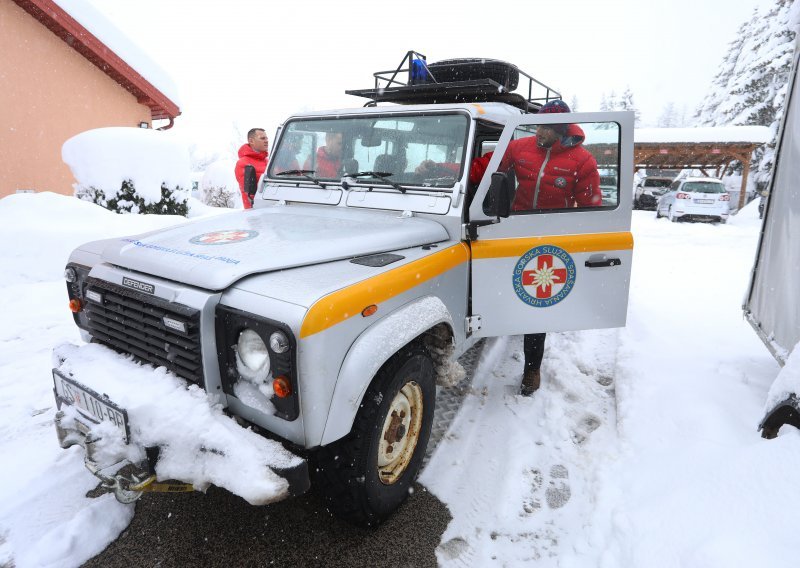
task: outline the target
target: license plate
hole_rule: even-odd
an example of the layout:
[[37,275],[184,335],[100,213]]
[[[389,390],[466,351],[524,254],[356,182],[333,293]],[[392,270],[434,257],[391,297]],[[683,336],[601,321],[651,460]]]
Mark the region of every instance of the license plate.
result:
[[120,432],[125,442],[128,442],[129,434],[127,412],[112,402],[107,397],[100,395],[91,389],[65,376],[58,371],[54,369],[53,374],[55,389],[55,396],[59,409],[62,403],[75,406],[84,417],[95,422],[107,421],[114,425]]
[[707,199],[699,199],[695,200],[695,203],[702,204],[711,204],[715,203],[715,200]]

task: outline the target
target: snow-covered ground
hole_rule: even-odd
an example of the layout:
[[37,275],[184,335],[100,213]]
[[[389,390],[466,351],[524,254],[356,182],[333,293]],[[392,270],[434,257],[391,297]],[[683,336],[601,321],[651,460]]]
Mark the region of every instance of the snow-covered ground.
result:
[[[741,316],[740,306],[757,242],[759,222],[752,204],[725,226],[657,222],[652,212],[634,212],[635,251],[628,324],[624,329],[548,335],[542,389],[530,400],[513,395],[521,370],[521,340],[517,337],[495,339],[485,349],[471,392],[420,480],[449,507],[453,517],[436,555],[443,566],[523,565],[577,567],[796,566],[800,551],[792,516],[800,503],[795,481],[800,467],[800,432],[785,427],[777,439],[764,442],[756,431],[769,387],[780,369]],[[120,505],[109,495],[92,500],[84,496],[97,482],[83,467],[81,448],[60,449],[54,434],[51,349],[59,343],[80,341],[68,309],[62,270],[71,248],[87,240],[145,231],[182,221],[178,218],[118,215],[72,198],[44,194],[11,196],[0,201],[0,251],[3,318],[0,322],[0,452],[7,467],[0,468],[0,566],[77,566],[114,540],[132,519],[133,506]]]

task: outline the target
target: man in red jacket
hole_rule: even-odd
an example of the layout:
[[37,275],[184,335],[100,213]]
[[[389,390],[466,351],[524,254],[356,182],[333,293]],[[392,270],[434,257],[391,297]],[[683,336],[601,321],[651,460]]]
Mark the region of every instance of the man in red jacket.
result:
[[342,162],[343,138],[341,132],[328,132],[325,137],[326,139],[326,145],[318,148],[316,155],[316,164],[312,163],[311,156],[307,159],[303,169],[307,170],[314,170],[316,178],[331,179],[340,177],[342,173]]
[[[598,206],[603,204],[596,161],[592,154],[582,146],[585,136],[583,130],[575,124],[552,124],[538,126],[535,136],[511,141],[497,171],[514,171],[519,185],[512,206],[513,211],[530,211],[542,209],[554,209]],[[491,153],[473,160],[470,170],[470,182],[479,183],[491,157]],[[539,114],[570,112],[568,106],[563,101],[555,100],[547,103],[540,109]]]
[[[550,124],[537,126],[536,135],[510,142],[498,170],[504,172],[513,170],[516,175],[518,185],[511,210],[520,212],[546,209],[557,209],[600,206],[602,202],[599,174],[594,156],[582,146],[585,136],[581,128],[574,124]],[[531,396],[540,386],[541,378],[540,369],[543,356],[546,333],[525,334],[523,350],[526,357],[520,393],[525,396]],[[474,160],[470,168],[470,183],[479,184],[491,157],[491,153]],[[568,105],[560,100],[553,100],[542,106],[538,114],[571,112]]]
[[238,152],[239,158],[235,167],[235,175],[239,185],[245,210],[251,208],[252,204],[249,197],[245,192],[244,185],[244,170],[246,165],[252,165],[255,169],[257,180],[263,174],[267,166],[268,152],[268,140],[264,129],[258,128],[252,128],[247,134],[248,143],[241,146]]

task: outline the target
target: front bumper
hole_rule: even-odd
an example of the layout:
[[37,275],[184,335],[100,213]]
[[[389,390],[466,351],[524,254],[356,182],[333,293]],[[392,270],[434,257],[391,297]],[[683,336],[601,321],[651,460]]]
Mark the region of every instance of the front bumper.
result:
[[[192,484],[174,480],[159,481],[155,470],[161,450],[158,446],[143,448],[145,459],[134,463],[127,459],[107,463],[103,440],[91,434],[91,421],[67,416],[63,410],[58,410],[55,416],[54,423],[59,444],[64,450],[77,444],[85,450],[84,463],[87,469],[101,481],[100,490],[104,493],[113,493],[120,503],[131,503],[139,499],[144,492],[178,493],[197,490]],[[271,468],[274,473],[286,480],[288,487],[284,495],[276,497],[273,502],[286,498],[303,494],[310,488],[310,479],[307,460],[301,460],[298,465],[287,468]]]
[[[63,346],[56,349],[53,373],[58,411],[55,417],[55,429],[61,447],[81,446],[85,450],[84,461],[88,470],[100,480],[100,492],[113,492],[119,501],[129,503],[139,498],[143,492],[203,491],[212,484],[228,490],[255,505],[266,504],[304,493],[310,486],[307,461],[286,449],[280,442],[265,438],[240,425],[206,394],[172,374],[157,371],[148,365],[142,366],[99,345]],[[64,390],[64,380],[70,383],[69,393]]]

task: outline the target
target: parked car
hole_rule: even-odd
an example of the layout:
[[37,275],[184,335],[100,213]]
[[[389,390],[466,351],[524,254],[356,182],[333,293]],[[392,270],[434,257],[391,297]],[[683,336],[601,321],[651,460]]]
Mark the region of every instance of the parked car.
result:
[[618,199],[618,179],[616,173],[606,174],[601,173],[600,178],[600,186],[602,197],[602,204],[605,206],[616,206]]
[[634,209],[640,209],[655,210],[658,199],[666,192],[673,181],[673,178],[658,176],[650,176],[645,178],[636,186],[634,198]]
[[666,193],[659,198],[656,208],[656,219],[665,216],[674,222],[684,219],[725,223],[729,216],[729,208],[730,196],[721,180],[713,178],[702,178],[690,177],[673,182]]

